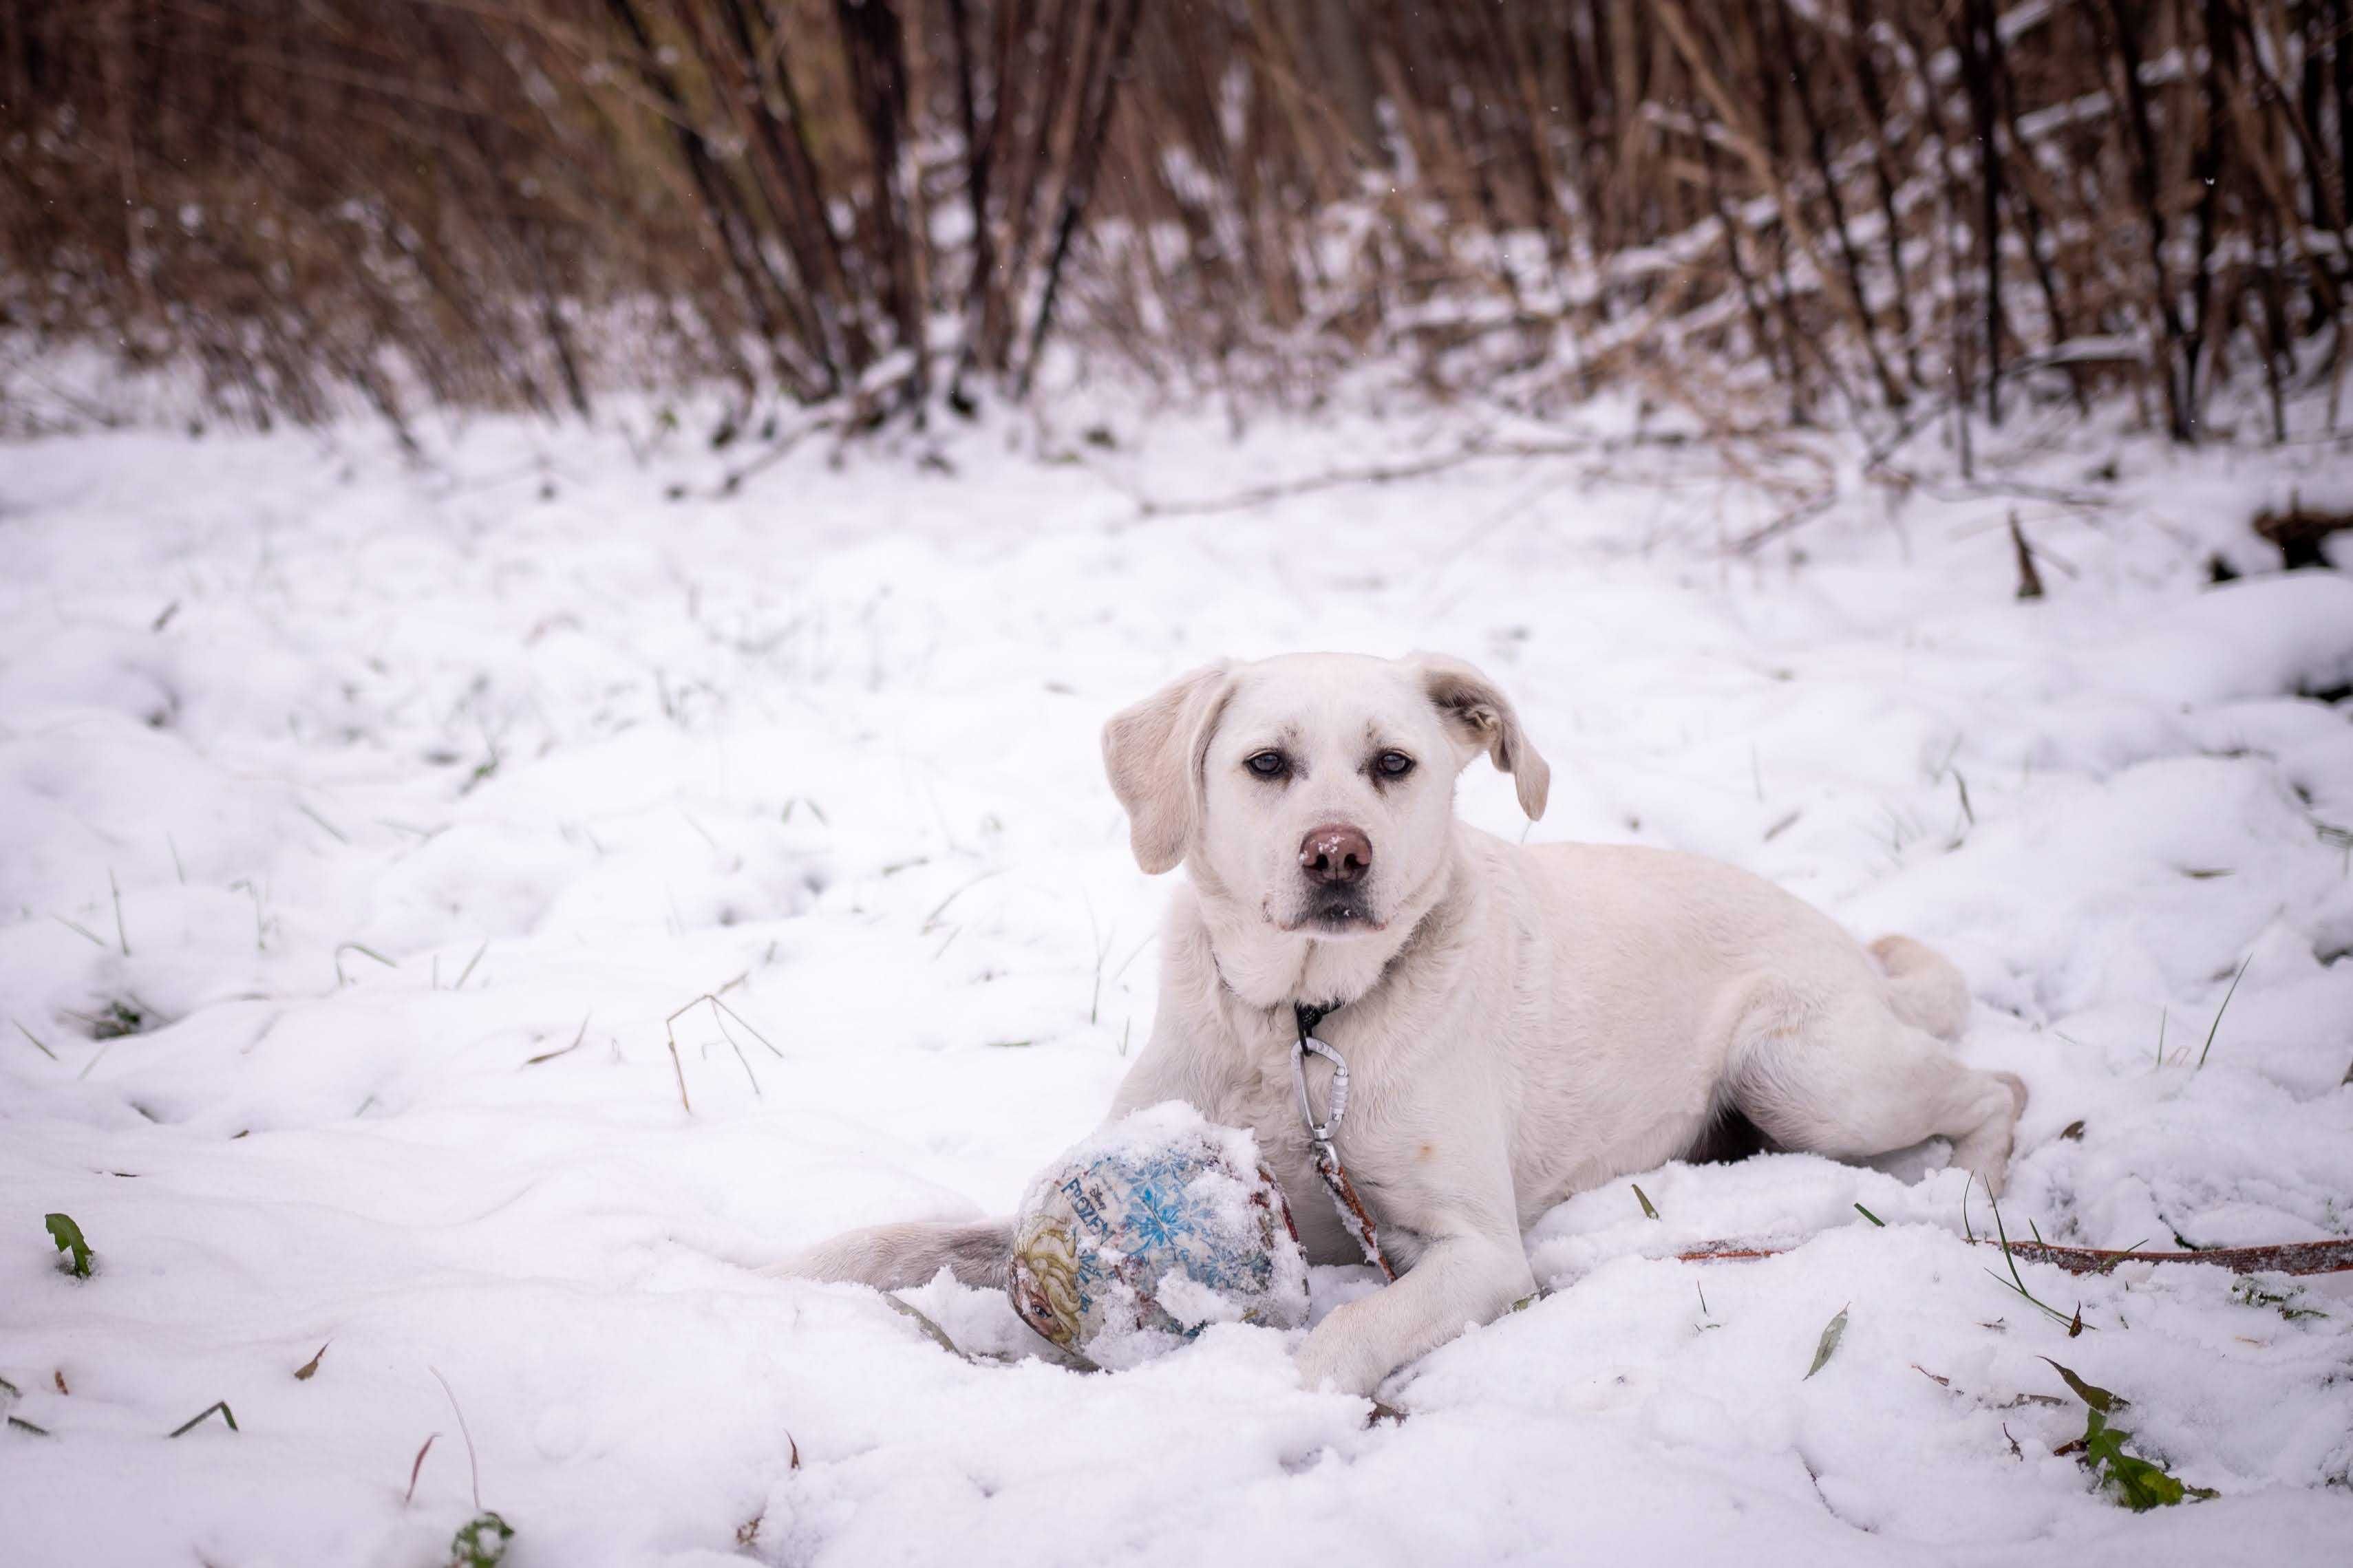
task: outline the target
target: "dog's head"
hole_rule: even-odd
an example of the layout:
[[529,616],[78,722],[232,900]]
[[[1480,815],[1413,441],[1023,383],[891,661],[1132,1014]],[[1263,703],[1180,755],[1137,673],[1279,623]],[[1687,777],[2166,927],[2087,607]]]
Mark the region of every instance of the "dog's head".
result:
[[1543,813],[1550,771],[1526,738],[1512,705],[1493,682],[1465,661],[1422,654],[1394,661],[1351,655],[1293,655],[1249,664],[1208,666],[1111,719],[1103,740],[1110,782],[1129,816],[1134,857],[1153,874],[1187,862],[1204,893],[1281,932],[1335,941],[1407,931],[1424,910],[1451,847],[1453,783],[1471,760],[1482,753],[1514,778],[1520,805],[1532,819]]

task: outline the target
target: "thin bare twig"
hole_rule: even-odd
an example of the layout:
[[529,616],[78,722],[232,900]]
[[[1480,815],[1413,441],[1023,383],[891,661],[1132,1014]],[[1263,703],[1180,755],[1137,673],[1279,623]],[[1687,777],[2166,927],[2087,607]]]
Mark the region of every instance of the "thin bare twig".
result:
[[[427,1368],[443,1388],[456,1415],[468,1453],[470,1472],[470,1483],[474,1507],[478,1513],[481,1508],[479,1486],[479,1470],[476,1452],[463,1413],[447,1379],[435,1368]],[[419,1464],[423,1457],[420,1449]]]

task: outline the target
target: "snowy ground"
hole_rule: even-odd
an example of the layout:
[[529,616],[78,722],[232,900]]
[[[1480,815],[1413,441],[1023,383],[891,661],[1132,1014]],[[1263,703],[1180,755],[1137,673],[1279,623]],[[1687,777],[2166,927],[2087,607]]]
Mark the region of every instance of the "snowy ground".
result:
[[[1032,1170],[1090,1128],[1150,1019],[1158,887],[1134,870],[1095,749],[1107,713],[1204,658],[1310,647],[1459,651],[1503,678],[1555,765],[1552,812],[1530,837],[1637,840],[1716,854],[1775,878],[1865,933],[1913,931],[1963,963],[1980,1003],[1965,1051],[2031,1086],[2006,1224],[2095,1246],[2251,1244],[2353,1234],[2352,584],[2338,572],[2271,573],[2243,522],[2258,499],[2353,500],[2353,464],[2323,442],[2281,454],[2046,458],[2030,474],[2099,504],[1867,487],[1839,468],[1848,499],[1747,558],[1721,546],[1785,507],[1692,446],[1495,461],[1198,516],[1137,507],[1450,447],[1461,430],[1331,421],[1253,430],[1116,417],[1118,445],[957,435],[946,474],[889,454],[802,454],[715,498],[726,455],[491,421],[406,468],[373,429],[259,437],[112,434],[0,448],[0,1562],[428,1564],[475,1509],[452,1391],[479,1458],[480,1500],[516,1526],[510,1563],[1619,1561],[2343,1563],[2353,1531],[2353,1299],[2196,1267],[2024,1279],[2087,1329],[2071,1341],[1963,1241],[1963,1186],[1791,1157],[1656,1173],[1571,1200],[1529,1240],[1553,1296],[1409,1367],[1385,1392],[1409,1418],[1368,1428],[1364,1403],[1300,1390],[1278,1333],[1233,1327],[1141,1372],[1087,1377],[1029,1359],[1005,1304],[942,1281],[911,1295],[974,1355],[953,1356],[871,1292],[767,1280],[750,1268],[855,1222],[1006,1210]],[[2134,1516],[2054,1449],[2084,1426],[2046,1354],[2128,1397],[2133,1446],[2219,1499]],[[41,1225],[69,1213],[97,1249],[92,1279],[65,1277]],[[1795,1247],[1765,1263],[1695,1265],[1661,1255],[1719,1238]],[[1461,790],[1467,816],[1516,835],[1508,784],[1479,769]],[[2052,596],[2022,605],[2003,514],[2018,510]],[[1824,1323],[1845,1309],[1843,1342],[1807,1377]],[[237,1417],[166,1436],[218,1399]],[[2210,589],[2214,550],[2252,574]],[[1362,1281],[1319,1270],[1326,1303]]]

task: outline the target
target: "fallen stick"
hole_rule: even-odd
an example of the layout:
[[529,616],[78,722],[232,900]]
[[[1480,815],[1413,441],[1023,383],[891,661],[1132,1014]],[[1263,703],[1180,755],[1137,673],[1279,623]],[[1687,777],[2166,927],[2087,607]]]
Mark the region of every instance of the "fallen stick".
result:
[[2241,1273],[2274,1271],[2299,1276],[2353,1270],[2353,1238],[2198,1250],[2116,1250],[2058,1246],[2039,1242],[2009,1242],[2010,1252],[2027,1260],[2051,1263],[2073,1274],[2105,1273],[2125,1262],[2193,1263],[2223,1267]]
[[1377,486],[1426,477],[1465,464],[1498,458],[1580,456],[1616,449],[1621,443],[1602,439],[1572,438],[1548,442],[1472,443],[1456,450],[1397,464],[1334,470],[1244,489],[1222,497],[1165,500],[1138,499],[1138,516],[1152,519],[1203,515],[1248,509],[1300,495],[1346,486]]
[[[2011,1240],[2006,1247],[2010,1255],[2028,1261],[2050,1263],[2073,1274],[2104,1274],[2126,1262],[2189,1263],[2223,1267],[2241,1273],[2273,1272],[2306,1276],[2353,1270],[2353,1238],[2249,1247],[2191,1250],[2115,1250]],[[1720,1241],[1673,1255],[1681,1261],[1704,1262],[1752,1260],[1782,1255],[1793,1247],[1753,1246]],[[1998,1246],[1991,1238],[1972,1238],[1977,1245]]]

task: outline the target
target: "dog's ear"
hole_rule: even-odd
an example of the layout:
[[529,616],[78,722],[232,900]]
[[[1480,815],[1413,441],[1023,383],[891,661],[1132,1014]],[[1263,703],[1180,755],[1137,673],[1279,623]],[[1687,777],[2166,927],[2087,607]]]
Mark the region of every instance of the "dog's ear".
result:
[[1140,867],[1150,875],[1168,870],[1183,861],[1198,828],[1202,810],[1202,763],[1208,743],[1233,688],[1230,666],[1222,662],[1194,670],[1149,698],[1113,716],[1103,732],[1103,754],[1112,787],[1130,819],[1132,849]]
[[1441,655],[1418,654],[1409,659],[1430,698],[1459,734],[1474,746],[1485,750],[1496,769],[1513,775],[1519,804],[1530,820],[1542,818],[1548,795],[1549,766],[1530,742],[1511,702],[1489,678],[1466,661]]

